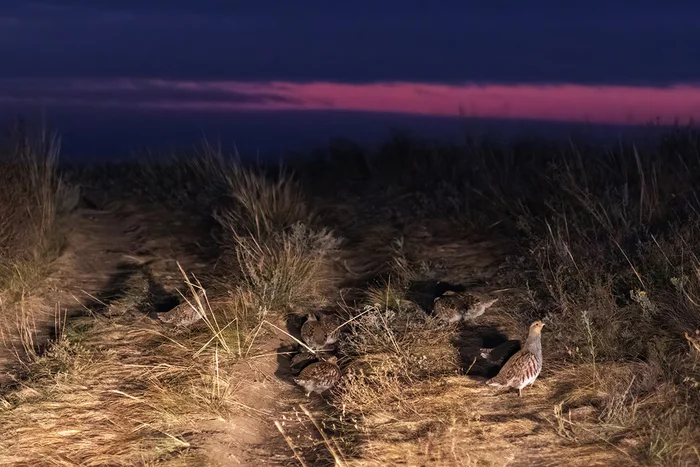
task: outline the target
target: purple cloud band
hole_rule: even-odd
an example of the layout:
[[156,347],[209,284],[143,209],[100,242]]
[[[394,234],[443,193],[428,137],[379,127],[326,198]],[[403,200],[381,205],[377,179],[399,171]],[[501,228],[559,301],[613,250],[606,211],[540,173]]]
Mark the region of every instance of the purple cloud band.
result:
[[616,124],[643,124],[653,120],[667,123],[697,121],[700,116],[700,85],[677,85],[669,87],[592,86],[572,84],[540,85],[464,84],[456,85],[402,82],[356,84],[325,82],[294,83],[287,82],[192,81],[114,79],[110,80],[0,80],[0,102],[53,106],[133,108],[177,112],[307,111],[320,110],[397,113],[430,116],[459,116],[507,119],[527,119]]

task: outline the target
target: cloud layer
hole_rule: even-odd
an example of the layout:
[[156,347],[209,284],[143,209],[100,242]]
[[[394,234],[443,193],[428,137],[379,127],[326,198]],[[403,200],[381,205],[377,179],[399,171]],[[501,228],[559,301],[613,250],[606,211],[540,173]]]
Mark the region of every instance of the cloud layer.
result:
[[27,107],[97,108],[104,109],[114,108],[179,113],[212,112],[216,113],[262,111],[347,111],[447,117],[460,115],[481,118],[540,120],[635,125],[656,121],[668,124],[700,120],[700,87],[683,85],[667,87],[615,86],[590,86],[574,84],[538,85],[463,84],[459,85],[401,82],[355,84],[351,83],[323,82],[296,83],[279,81],[267,82],[147,80],[131,79],[81,80],[26,80],[0,79],[0,102]]

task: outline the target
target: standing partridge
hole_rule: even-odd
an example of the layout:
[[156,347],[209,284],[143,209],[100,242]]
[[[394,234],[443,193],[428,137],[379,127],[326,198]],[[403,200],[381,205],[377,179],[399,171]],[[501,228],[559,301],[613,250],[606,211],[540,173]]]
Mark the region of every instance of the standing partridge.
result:
[[341,377],[341,371],[337,363],[337,357],[332,356],[326,360],[313,363],[305,367],[300,373],[298,377],[294,378],[295,383],[304,388],[306,392],[308,398],[312,392],[319,394],[335,386],[339,381]]
[[434,299],[434,314],[440,319],[449,323],[456,323],[463,320],[472,320],[484,314],[484,312],[496,302],[499,298],[489,299],[473,293],[466,292],[462,293],[451,291],[447,291],[442,295]]
[[497,387],[506,387],[517,388],[519,392],[519,396],[522,396],[522,389],[536,380],[542,369],[543,360],[541,342],[541,332],[544,325],[541,321],[535,321],[530,326],[528,336],[523,348],[516,353],[508,360],[495,377],[487,381],[486,384]]

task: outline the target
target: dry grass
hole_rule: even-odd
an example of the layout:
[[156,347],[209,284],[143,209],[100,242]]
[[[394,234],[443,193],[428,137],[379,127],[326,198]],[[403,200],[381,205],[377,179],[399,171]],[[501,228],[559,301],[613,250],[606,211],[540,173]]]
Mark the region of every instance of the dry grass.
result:
[[332,255],[337,249],[339,242],[328,230],[314,231],[299,223],[292,226],[287,230],[262,241],[250,236],[242,237],[232,230],[232,237],[235,243],[235,254],[247,285],[258,296],[261,306],[266,310],[279,312],[299,306],[316,305],[323,302],[333,284],[331,264]]
[[[110,305],[110,317],[91,316],[70,321],[64,332],[41,354],[33,353],[23,358],[23,368],[15,374],[16,387],[5,391],[0,417],[0,462],[4,465],[177,465],[209,465],[220,452],[220,462],[229,453],[239,456],[254,442],[265,444],[267,439],[250,440],[250,432],[260,419],[270,420],[274,413],[265,398],[275,398],[276,391],[256,389],[253,380],[260,378],[254,364],[274,358],[274,349],[264,348],[270,332],[263,320],[268,312],[287,305],[320,301],[327,290],[331,256],[339,242],[325,229],[316,231],[298,221],[312,221],[303,205],[295,214],[279,199],[289,196],[288,202],[296,202],[301,194],[288,178],[281,183],[266,178],[262,172],[227,164],[217,166],[216,171],[228,170],[223,186],[234,202],[219,209],[217,217],[229,233],[222,241],[224,269],[233,273],[218,277],[219,287],[228,296],[211,299],[198,279],[181,271],[185,280],[181,296],[202,318],[199,325],[190,331],[162,328],[145,318],[134,321],[133,314],[123,312],[141,299],[129,299],[130,291],[117,303]],[[25,319],[26,341],[32,347],[33,324]],[[257,183],[258,192],[246,202],[243,191],[253,189],[250,183]],[[240,438],[241,445],[233,448],[226,443]],[[208,162],[199,162],[206,171]],[[199,435],[205,429],[209,435]]]
[[268,235],[275,234],[298,222],[310,223],[313,217],[307,207],[305,199],[299,185],[288,173],[281,169],[273,180],[260,170],[245,168],[238,164],[234,164],[224,173],[230,196],[233,202],[233,208],[219,212],[218,216],[219,222],[227,226],[235,226],[239,231],[248,233],[260,240],[264,240]]
[[20,294],[42,276],[48,263],[56,256],[63,242],[65,231],[62,217],[77,204],[77,189],[66,186],[57,171],[59,141],[56,136],[44,133],[34,138],[17,130],[0,151],[0,290],[12,291]]
[[337,412],[334,416],[339,426],[338,435],[345,453],[351,456],[350,465],[368,463],[395,463],[398,459],[376,451],[393,444],[406,455],[401,461],[407,461],[411,456],[400,441],[410,439],[436,422],[432,417],[424,418],[424,400],[414,401],[412,396],[416,387],[424,388],[459,371],[459,360],[456,348],[452,345],[453,331],[430,318],[414,304],[405,301],[402,293],[389,282],[382,287],[378,285],[370,289],[368,300],[373,304],[365,306],[363,310],[345,310],[355,318],[348,323],[349,333],[341,340],[340,351],[350,363],[346,366],[345,375],[334,401]]
[[49,303],[39,297],[37,289],[48,272],[50,266],[64,244],[69,227],[69,218],[77,204],[79,195],[78,187],[65,184],[57,168],[57,163],[60,143],[58,138],[45,132],[34,135],[18,126],[10,131],[9,137],[0,144],[0,340],[4,348],[0,353],[0,363],[5,364],[9,358],[21,364],[27,356],[34,356],[47,337],[51,337],[37,331],[44,317],[50,318],[56,303]]
[[69,175],[78,179],[95,198],[110,201],[118,200],[123,201],[130,197],[156,204],[162,204],[171,209],[202,210],[210,211],[227,193],[230,188],[228,174],[238,162],[237,157],[229,157],[216,148],[205,142],[193,152],[189,151],[185,154],[156,154],[146,153],[137,159],[124,162],[98,164],[72,167],[69,171]]
[[[242,417],[252,420],[263,416],[259,409],[248,407],[246,397],[241,398],[241,382],[251,377],[251,369],[243,361],[257,357],[259,344],[267,338],[258,298],[248,287],[230,286],[228,297],[211,300],[196,276],[189,277],[181,268],[184,278],[183,297],[202,318],[200,326],[192,330],[177,330],[158,326],[147,318],[135,320],[129,309],[142,301],[143,290],[124,290],[124,298],[112,304],[109,317],[87,316],[56,327],[61,331],[42,353],[36,352],[38,342],[35,304],[25,298],[11,304],[0,301],[3,311],[16,310],[17,316],[11,317],[25,352],[15,351],[22,365],[12,374],[15,384],[4,389],[0,413],[0,464],[7,465],[198,465],[211,463],[210,453],[192,449],[192,441],[197,447],[207,443],[196,435],[206,424],[212,431],[223,430],[225,437],[237,436],[237,430],[245,430],[238,420]],[[209,170],[215,173],[222,168],[223,161],[213,157],[195,162],[190,178]],[[42,167],[55,173],[53,162]]]
[[[568,349],[573,361],[589,361],[594,367],[595,380],[607,378],[595,366],[609,362],[624,363],[638,370],[635,374],[637,384],[612,390],[615,403],[604,410],[603,417],[645,440],[646,452],[638,454],[650,462],[686,464],[699,461],[694,448],[700,438],[700,433],[691,428],[700,421],[698,392],[683,382],[697,379],[697,364],[682,338],[684,333],[700,327],[700,310],[692,297],[698,288],[697,274],[693,274],[698,254],[690,239],[700,223],[694,185],[696,153],[677,153],[676,164],[665,158],[663,169],[659,161],[665,154],[642,154],[635,148],[628,152],[619,152],[601,160],[574,153],[574,157],[562,159],[555,174],[547,176],[553,194],[544,202],[553,210],[547,218],[527,217],[520,212],[522,228],[529,232],[540,280],[555,307],[550,316],[559,346]],[[643,369],[635,364],[640,360],[646,362]]]
[[[523,330],[532,319],[544,318],[548,324],[545,339],[546,368],[540,388],[528,399],[540,421],[534,425],[523,419],[523,408],[511,407],[512,412],[503,411],[479,383],[438,373],[420,381],[404,373],[416,365],[402,357],[411,351],[411,336],[420,336],[442,361],[448,361],[440,350],[451,351],[450,336],[423,317],[401,310],[400,316],[410,316],[421,325],[399,331],[388,324],[404,302],[407,278],[415,279],[422,258],[395,257],[396,280],[382,282],[366,291],[366,303],[378,311],[374,325],[355,330],[343,344],[353,363],[334,406],[349,421],[342,436],[359,464],[425,463],[439,465],[493,463],[499,460],[483,450],[458,446],[475,441],[491,450],[500,448],[530,461],[554,460],[561,452],[521,448],[510,442],[519,433],[537,442],[566,446],[587,465],[597,463],[695,465],[698,461],[700,402],[697,350],[684,339],[700,327],[697,234],[700,223],[697,187],[699,172],[696,134],[677,133],[655,147],[623,146],[601,154],[591,148],[479,145],[464,148],[460,159],[420,145],[412,146],[411,163],[399,162],[395,146],[374,155],[372,185],[391,179],[392,190],[423,193],[415,212],[431,211],[492,228],[508,237],[521,254],[510,258],[500,284],[524,291],[521,300],[498,321]],[[477,400],[470,410],[456,410],[457,400]],[[375,169],[394,160],[396,169],[391,176]],[[480,436],[457,428],[473,426],[480,419]],[[565,418],[573,400],[573,412],[590,416]],[[543,425],[549,426],[539,436],[532,430]],[[437,189],[447,179],[451,189]]]
[[305,200],[300,188],[292,178],[281,172],[275,181],[258,172],[235,165],[226,173],[230,196],[234,201],[233,205],[217,211],[215,217],[223,229],[221,239],[222,247],[235,276],[242,277],[246,287],[258,297],[259,305],[263,310],[281,313],[299,306],[316,305],[324,301],[334,283],[332,265],[334,256],[341,242],[327,228],[315,229],[313,225],[313,215],[307,210]]
[[[88,347],[63,340],[53,345],[50,351],[33,366],[31,379],[24,381],[19,389],[8,394],[3,398],[3,408],[0,414],[2,420],[3,444],[1,459],[4,465],[67,465],[74,464],[97,465],[132,465],[159,457],[158,450],[163,454],[188,446],[186,442],[169,432],[168,414],[161,409],[153,410],[144,396],[141,381],[148,378],[147,368],[140,368],[136,360],[122,360],[118,354],[94,351]],[[126,335],[129,340],[140,336]]]
[[4,465],[175,465],[179,462],[189,465],[205,462],[206,454],[192,450],[188,436],[213,419],[230,420],[249,410],[238,400],[237,392],[246,372],[238,363],[256,353],[256,339],[265,338],[258,315],[243,295],[212,302],[204,292],[203,299],[192,293],[202,285],[186,276],[184,296],[197,296],[189,302],[203,318],[203,325],[191,331],[179,331],[157,326],[151,322],[134,323],[123,317],[112,319],[85,317],[68,324],[63,335],[56,340],[44,354],[27,363],[16,388],[3,395],[0,411],[0,462]]
[[[515,293],[466,331],[439,324],[408,299],[411,282],[438,278],[466,265],[437,249],[411,248],[401,239],[384,238],[365,243],[393,247],[386,275],[363,287],[364,299],[343,306],[352,319],[338,345],[346,376],[329,398],[303,419],[338,465],[557,465],[565,461],[573,465],[697,465],[700,460],[700,340],[700,252],[696,240],[700,232],[700,161],[695,136],[677,135],[654,148],[619,147],[611,151],[533,144],[503,146],[484,144],[437,148],[399,138],[376,153],[344,162],[362,171],[362,177],[336,166],[337,186],[350,179],[349,189],[406,200],[398,222],[447,218],[485,234],[506,237],[513,252],[488,282]],[[187,331],[170,330],[123,316],[83,318],[68,325],[45,354],[34,353],[17,376],[17,386],[4,394],[0,411],[0,463],[11,465],[65,465],[199,464],[209,462],[195,433],[214,419],[233,423],[242,416],[276,422],[274,410],[247,406],[240,391],[256,391],[246,370],[271,331],[264,324],[291,309],[326,305],[337,291],[334,262],[348,247],[314,213],[301,186],[289,172],[247,167],[206,145],[200,158],[171,166],[145,165],[138,169],[162,199],[181,188],[190,205],[215,214],[222,257],[216,271],[226,299],[197,295],[203,284],[186,274],[184,295],[203,318],[200,327]],[[486,387],[481,377],[469,373],[475,361],[464,360],[463,331],[477,336],[488,327],[516,338],[534,318],[545,319],[545,370],[533,387],[527,388],[522,398]],[[22,223],[2,223],[2,239],[35,239],[13,251],[41,251],[12,259],[14,278],[25,258],[47,257],[56,231],[51,221],[32,223],[36,219],[56,219],[60,180],[52,164],[37,165],[32,179],[7,178],[18,186],[46,188],[33,205],[26,237],[13,229]],[[35,349],[31,310],[19,307],[15,318],[27,347]],[[312,465],[294,433],[280,422],[278,429],[298,462]],[[387,219],[357,219],[350,234]],[[0,205],[18,219],[16,197]],[[431,232],[435,238],[448,238],[453,232]],[[372,232],[398,233],[389,227]]]

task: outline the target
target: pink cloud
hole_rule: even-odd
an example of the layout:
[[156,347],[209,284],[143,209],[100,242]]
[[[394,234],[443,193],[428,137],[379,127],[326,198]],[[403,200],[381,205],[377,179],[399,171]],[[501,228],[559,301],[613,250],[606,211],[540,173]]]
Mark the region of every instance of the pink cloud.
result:
[[[468,117],[545,120],[621,124],[641,124],[658,120],[664,123],[700,121],[700,86],[680,85],[669,87],[593,86],[571,84],[549,85],[526,84],[520,85],[473,84],[453,85],[403,82],[356,84],[323,82],[295,83],[290,82],[178,81],[161,79],[141,80],[118,79],[102,81],[72,81],[74,90],[76,82],[85,90],[112,90],[126,93],[139,91],[144,94],[143,100],[125,102],[124,106],[174,111],[229,111],[328,110],[409,114],[429,116],[458,116],[461,112]],[[149,90],[179,91],[178,98],[148,98]],[[119,99],[98,101],[91,102],[95,106],[119,105]],[[203,93],[216,91],[221,95],[220,99],[202,99]]]
[[[685,85],[661,88],[649,87],[564,85],[451,85],[398,82],[394,83],[352,84],[321,82],[304,83],[272,82],[267,83],[212,82],[204,84],[189,83],[190,89],[198,87],[254,95],[272,94],[290,100],[271,102],[220,103],[176,102],[164,102],[153,105],[162,108],[198,110],[335,110],[370,112],[384,112],[433,116],[458,116],[461,108],[465,116],[488,118],[534,119],[617,124],[641,124],[658,119],[664,123],[685,122],[700,117],[700,87]],[[182,82],[173,85],[183,86]]]

